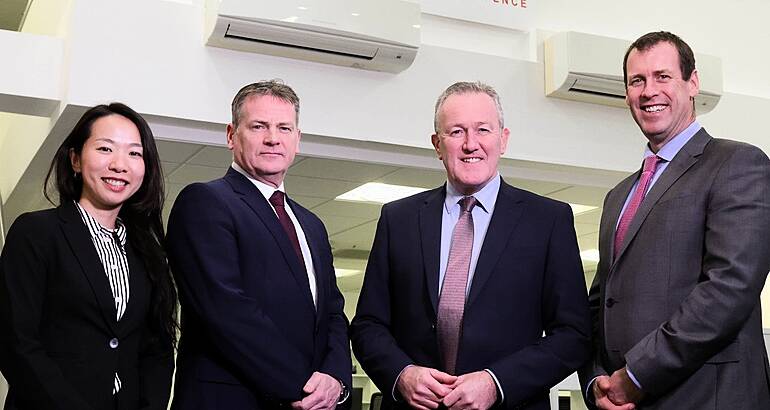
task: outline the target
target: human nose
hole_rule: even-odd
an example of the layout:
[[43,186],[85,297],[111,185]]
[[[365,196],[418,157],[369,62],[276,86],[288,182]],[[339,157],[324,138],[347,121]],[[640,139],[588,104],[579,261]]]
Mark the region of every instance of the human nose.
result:
[[646,81],[644,84],[642,91],[642,96],[646,98],[650,98],[658,94],[659,92],[659,87],[656,81]]
[[280,142],[276,127],[269,127],[266,131],[266,135],[264,139],[264,143],[267,145],[276,145]]
[[466,152],[473,152],[479,148],[479,144],[478,137],[476,131],[468,131],[466,135],[463,147]]
[[122,155],[116,153],[111,156],[109,165],[109,169],[117,173],[123,173],[127,172],[126,162]]

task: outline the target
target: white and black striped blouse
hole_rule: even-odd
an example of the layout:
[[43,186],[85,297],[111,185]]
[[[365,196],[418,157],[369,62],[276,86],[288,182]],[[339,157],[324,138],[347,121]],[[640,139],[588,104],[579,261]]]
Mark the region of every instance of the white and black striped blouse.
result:
[[[116,222],[116,228],[111,230],[104,227],[80,205],[76,203],[82,219],[89,231],[94,245],[110,284],[117,313],[117,322],[121,319],[126,309],[130,294],[129,283],[129,267],[125,249],[126,241],[126,229],[119,218]],[[113,395],[121,389],[121,382],[116,372],[114,382]]]

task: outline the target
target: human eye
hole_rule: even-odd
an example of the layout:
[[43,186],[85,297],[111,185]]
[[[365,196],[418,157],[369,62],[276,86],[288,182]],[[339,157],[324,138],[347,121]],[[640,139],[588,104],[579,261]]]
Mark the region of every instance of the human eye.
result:
[[448,133],[449,136],[452,137],[460,137],[464,135],[464,130],[460,128],[452,128]]
[[483,126],[478,128],[478,133],[481,135],[486,135],[490,133],[491,131],[492,130],[488,127]]
[[635,78],[631,78],[628,83],[629,86],[638,86],[642,84],[642,80],[640,78],[636,77]]
[[265,125],[260,123],[255,123],[251,125],[251,129],[256,130],[261,130],[265,129]]
[[292,128],[288,126],[280,126],[279,129],[281,132],[288,133],[292,132]]
[[110,147],[106,146],[97,146],[96,149],[97,151],[104,152],[109,153],[107,152],[112,152],[112,150]]
[[143,152],[138,150],[133,150],[129,152],[129,155],[135,157],[142,158],[143,156]]

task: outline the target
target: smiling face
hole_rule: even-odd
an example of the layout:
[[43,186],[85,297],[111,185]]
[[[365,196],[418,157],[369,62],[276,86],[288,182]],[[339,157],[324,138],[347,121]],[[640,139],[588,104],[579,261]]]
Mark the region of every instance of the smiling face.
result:
[[70,159],[73,170],[81,175],[83,182],[81,196],[78,202],[90,213],[95,214],[107,211],[117,213],[124,202],[128,200],[141,187],[145,172],[145,165],[143,157],[143,150],[139,130],[133,122],[121,115],[113,114],[96,119],[91,126],[90,135],[84,144],[80,153],[70,151]]
[[629,53],[626,67],[627,69],[626,101],[636,122],[649,141],[652,149],[655,153],[666,143],[690,125],[695,119],[693,104],[693,98],[698,94],[699,86],[697,71],[694,71],[688,80],[684,80],[680,68],[678,51],[670,42],[661,42],[644,51],[634,49]]
[[446,169],[449,182],[460,192],[465,195],[470,195],[480,190],[496,175],[499,158],[505,152],[510,131],[506,128],[501,129],[497,110],[493,100],[487,93],[474,93],[451,94],[443,103],[438,112],[438,132],[432,136],[432,142],[438,156],[442,161]]
[[270,95],[255,95],[247,98],[243,106],[237,126],[227,125],[227,137],[228,147],[233,153],[234,161],[252,177],[267,184],[277,187],[281,184],[289,167],[292,163],[297,152],[300,138],[300,131],[297,126],[296,113],[293,104]]

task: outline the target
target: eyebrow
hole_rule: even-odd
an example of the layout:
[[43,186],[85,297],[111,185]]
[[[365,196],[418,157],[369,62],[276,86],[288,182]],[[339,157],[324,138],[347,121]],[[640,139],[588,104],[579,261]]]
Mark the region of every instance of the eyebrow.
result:
[[[100,137],[102,138],[96,138],[97,141],[100,141],[109,143],[115,145],[117,145],[114,140],[104,137]],[[141,143],[131,143],[127,145],[130,147],[137,147],[141,148],[143,147]]]

